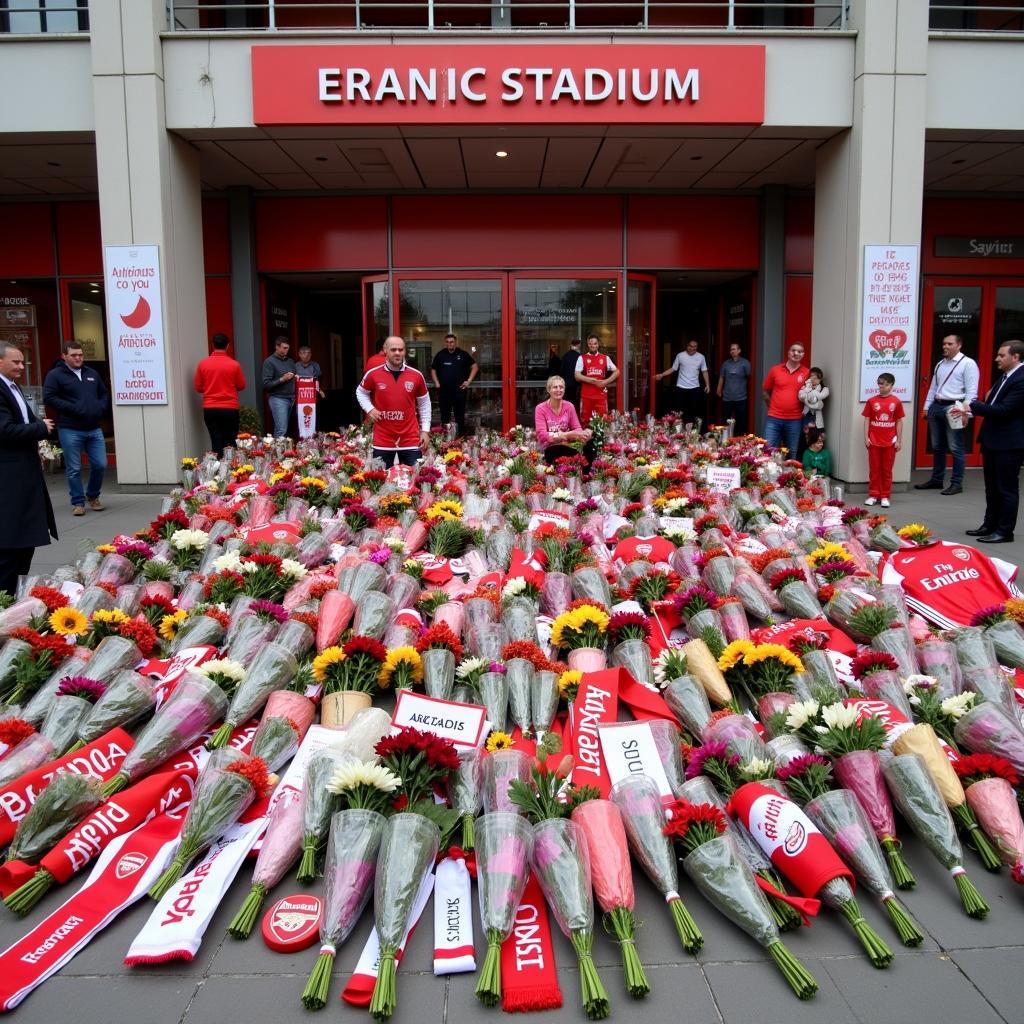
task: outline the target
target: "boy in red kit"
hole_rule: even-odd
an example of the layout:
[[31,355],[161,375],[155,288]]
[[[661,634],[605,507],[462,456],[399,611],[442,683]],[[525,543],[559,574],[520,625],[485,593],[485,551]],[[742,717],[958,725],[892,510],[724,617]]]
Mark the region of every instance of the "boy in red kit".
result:
[[868,400],[862,414],[865,419],[865,442],[869,458],[869,497],[864,503],[870,507],[880,500],[882,507],[890,507],[893,465],[896,453],[901,448],[904,410],[900,399],[891,394],[896,379],[891,373],[881,373],[877,379],[879,395]]
[[621,376],[612,359],[600,352],[600,338],[595,334],[589,334],[586,340],[586,351],[576,360],[575,379],[580,386],[580,422],[586,429],[592,414],[606,415],[609,409],[608,388]]

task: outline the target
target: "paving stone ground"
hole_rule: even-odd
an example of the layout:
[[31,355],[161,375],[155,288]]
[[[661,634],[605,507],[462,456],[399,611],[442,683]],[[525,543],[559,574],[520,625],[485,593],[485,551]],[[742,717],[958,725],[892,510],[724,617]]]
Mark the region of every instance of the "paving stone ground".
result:
[[[1020,1024],[1024,1021],[1024,888],[1011,882],[1006,871],[990,876],[969,853],[967,869],[992,908],[989,919],[980,923],[963,915],[952,879],[916,841],[908,839],[905,853],[920,883],[904,900],[928,937],[921,948],[909,951],[898,945],[884,912],[866,897],[860,903],[867,918],[898,954],[886,971],[872,969],[849,930],[830,911],[786,941],[817,978],[821,990],[811,1003],[795,1000],[760,948],[716,913],[685,881],[680,891],[705,935],[704,947],[695,958],[681,950],[662,900],[637,870],[638,947],[653,989],[645,1003],[635,1003],[624,993],[617,946],[598,929],[593,953],[610,996],[614,1019],[662,1024],[929,1024],[952,1022]],[[127,1021],[145,1024],[261,1024],[307,1016],[298,999],[317,950],[285,956],[267,950],[258,935],[243,943],[227,937],[225,928],[248,890],[251,864],[245,865],[212,922],[195,961],[132,969],[123,966],[122,956],[154,905],[147,898],[126,912],[76,958],[14,1011],[19,1024],[49,1024],[72,1013],[80,1024]],[[397,1024],[474,1024],[501,1012],[484,1010],[474,997],[475,975],[435,978],[432,974],[432,931],[429,918],[414,935],[399,974]],[[78,542],[88,538],[98,541],[139,528],[159,511],[159,495],[121,494],[113,484],[103,493],[108,510],[72,520],[61,476],[50,480],[62,541],[38,552],[33,567],[40,572],[74,558]],[[980,472],[969,472],[964,495],[944,497],[933,491],[896,494],[890,515],[896,524],[921,520],[949,540],[980,523],[982,504]],[[369,910],[337,958],[331,999],[321,1019],[363,1020],[367,1015],[340,1002],[339,994],[370,929]],[[557,933],[555,943],[564,1008],[529,1017],[538,1024],[583,1020],[571,946]],[[50,893],[24,922],[0,909],[0,948],[5,948],[74,892],[75,886]],[[1024,533],[1019,541],[992,550],[1019,565],[1024,557]],[[285,880],[277,895],[300,891],[295,882]],[[478,964],[486,948],[477,928]]]

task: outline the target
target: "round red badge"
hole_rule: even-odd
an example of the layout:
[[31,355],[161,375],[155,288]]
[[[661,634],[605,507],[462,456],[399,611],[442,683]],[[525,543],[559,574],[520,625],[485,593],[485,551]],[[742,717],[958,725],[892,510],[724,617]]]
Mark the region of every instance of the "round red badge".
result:
[[319,938],[319,929],[323,908],[322,899],[312,894],[294,894],[281,899],[273,904],[264,916],[262,923],[262,935],[267,946],[276,952],[289,953],[303,950],[314,944]]

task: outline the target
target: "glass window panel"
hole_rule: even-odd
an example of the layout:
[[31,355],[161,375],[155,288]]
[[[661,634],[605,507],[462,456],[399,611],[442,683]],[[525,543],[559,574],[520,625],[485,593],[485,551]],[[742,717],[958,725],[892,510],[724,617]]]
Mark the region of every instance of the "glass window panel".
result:
[[[935,286],[934,293],[932,319],[931,360],[927,370],[929,383],[937,363],[943,359],[942,340],[952,334],[960,335],[963,340],[962,351],[978,362],[981,318],[982,290],[981,286]],[[973,419],[965,429],[965,453],[973,453],[975,426]],[[928,431],[924,430],[926,449],[929,454],[931,449]]]

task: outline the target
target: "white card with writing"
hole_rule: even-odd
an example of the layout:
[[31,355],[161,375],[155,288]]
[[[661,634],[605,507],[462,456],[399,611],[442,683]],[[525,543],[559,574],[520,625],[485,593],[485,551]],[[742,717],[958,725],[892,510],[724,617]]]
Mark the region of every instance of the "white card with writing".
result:
[[707,472],[707,481],[710,491],[718,493],[728,493],[741,487],[741,476],[739,468],[733,467],[709,466]]
[[431,733],[450,740],[458,747],[478,747],[486,736],[486,710],[483,706],[442,700],[402,689],[398,695],[393,716],[393,728],[414,728]]
[[646,774],[655,781],[662,797],[673,797],[672,791],[650,727],[646,722],[623,722],[598,726],[598,732],[609,777],[613,785],[624,779],[640,774]]

